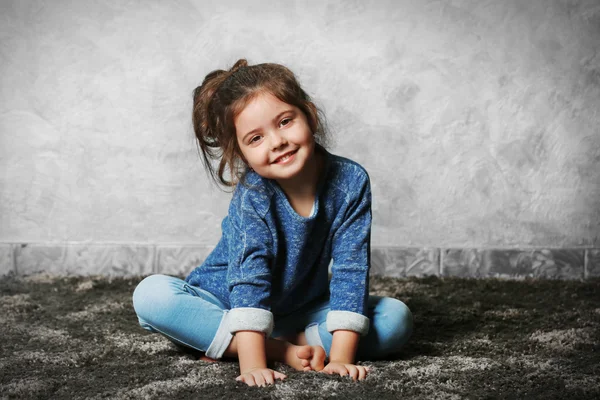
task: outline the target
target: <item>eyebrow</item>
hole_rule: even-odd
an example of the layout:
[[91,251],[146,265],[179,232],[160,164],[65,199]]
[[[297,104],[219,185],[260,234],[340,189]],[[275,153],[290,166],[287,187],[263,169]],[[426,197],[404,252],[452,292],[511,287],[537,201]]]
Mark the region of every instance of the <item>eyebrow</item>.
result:
[[[295,111],[291,108],[281,112],[275,117],[274,117],[272,121],[274,122],[278,120],[285,114],[291,112],[293,113]],[[261,129],[259,128],[257,128],[250,131],[243,135],[242,140],[245,141],[248,136],[255,133]]]

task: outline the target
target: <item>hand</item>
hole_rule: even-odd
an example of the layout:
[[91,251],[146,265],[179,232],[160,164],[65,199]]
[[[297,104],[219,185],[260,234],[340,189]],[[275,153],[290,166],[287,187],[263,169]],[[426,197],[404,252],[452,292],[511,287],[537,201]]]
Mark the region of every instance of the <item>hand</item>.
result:
[[249,386],[254,386],[265,387],[263,386],[274,384],[275,379],[284,380],[287,376],[281,373],[268,368],[256,368],[245,372],[236,378],[236,381],[240,381],[245,383]]
[[341,376],[350,376],[354,381],[359,380],[364,380],[370,368],[363,366],[346,363],[336,362],[330,362],[321,372],[329,374],[338,374]]

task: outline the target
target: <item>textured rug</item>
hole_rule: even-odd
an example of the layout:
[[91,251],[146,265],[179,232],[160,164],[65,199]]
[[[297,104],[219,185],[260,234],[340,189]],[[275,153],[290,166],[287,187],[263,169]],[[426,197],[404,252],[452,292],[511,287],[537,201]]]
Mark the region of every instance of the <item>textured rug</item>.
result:
[[600,399],[600,279],[582,282],[539,280],[511,281],[490,279],[422,278],[398,279],[373,277],[371,292],[399,298],[408,304],[415,316],[414,336],[403,353],[391,360],[362,363],[372,368],[364,382],[313,372],[296,372],[279,363],[273,366],[289,376],[285,381],[266,388],[251,388],[235,381],[238,372],[236,362],[206,362],[197,359],[197,355],[184,352],[159,335],[148,333],[138,326],[131,302],[131,295],[138,279],[83,277],[54,278],[38,275],[22,278],[11,276],[0,279],[0,398],[100,398],[133,399],[139,398],[288,399],[340,398],[347,399],[461,399],[465,398],[548,399]]

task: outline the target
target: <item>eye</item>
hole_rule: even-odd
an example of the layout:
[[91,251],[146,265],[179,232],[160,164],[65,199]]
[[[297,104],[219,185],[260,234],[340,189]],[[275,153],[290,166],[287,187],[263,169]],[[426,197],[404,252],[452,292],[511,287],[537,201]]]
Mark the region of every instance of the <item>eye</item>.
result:
[[281,120],[280,125],[281,126],[285,126],[289,124],[292,120],[292,118],[285,118]]
[[251,144],[256,143],[261,140],[261,136],[257,135],[255,136],[254,136],[250,139],[249,143]]

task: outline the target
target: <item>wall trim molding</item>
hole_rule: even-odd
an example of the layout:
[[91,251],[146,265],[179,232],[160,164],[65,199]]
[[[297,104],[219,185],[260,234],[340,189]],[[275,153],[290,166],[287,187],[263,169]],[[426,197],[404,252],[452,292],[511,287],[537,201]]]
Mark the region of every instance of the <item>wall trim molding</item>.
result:
[[[512,279],[537,278],[560,279],[584,279],[600,277],[600,248],[586,247],[555,248],[549,247],[497,247],[493,248],[455,247],[374,246],[371,255],[371,275],[397,277],[422,276],[430,275],[480,278],[493,277]],[[63,276],[76,275],[136,276],[157,273],[175,275],[186,275],[196,266],[201,264],[215,246],[189,243],[173,243],[65,242],[28,243],[14,242],[2,242],[0,246],[0,275],[12,274],[25,275],[40,273]]]

